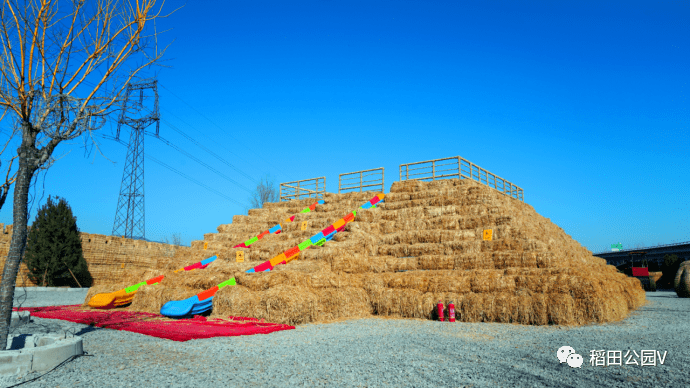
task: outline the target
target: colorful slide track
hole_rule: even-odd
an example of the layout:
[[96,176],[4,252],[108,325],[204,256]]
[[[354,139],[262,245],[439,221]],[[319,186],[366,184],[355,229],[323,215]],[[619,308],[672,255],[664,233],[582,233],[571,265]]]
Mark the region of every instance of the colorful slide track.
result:
[[[101,293],[97,294],[90,299],[88,305],[93,308],[104,309],[110,309],[122,306],[131,303],[138,289],[145,285],[156,285],[164,278],[164,274],[117,291],[109,293]],[[265,236],[272,233],[277,234],[281,232],[282,228],[281,223],[242,243],[232,248],[248,248],[254,243]],[[189,271],[197,269],[204,269],[211,263],[217,259],[217,254],[201,261],[174,271],[174,273],[181,271]],[[304,209],[299,213],[307,213],[313,211],[317,204],[324,204],[324,200],[320,200]],[[283,221],[286,223],[294,221],[296,214]]]
[[[287,263],[296,258],[298,254],[313,245],[322,246],[326,241],[331,240],[336,233],[343,230],[346,224],[354,220],[357,211],[354,211],[324,229],[315,235],[294,247],[289,249],[275,257],[246,271],[248,273],[266,271],[270,271],[276,266]],[[164,304],[160,311],[162,315],[173,318],[185,318],[201,314],[208,311],[212,308],[212,301],[216,292],[226,286],[232,285],[236,285],[235,278],[231,278],[205,291],[184,300],[176,300],[170,301]],[[361,206],[362,210],[377,206],[375,205],[383,200],[385,194],[379,194],[368,202]]]

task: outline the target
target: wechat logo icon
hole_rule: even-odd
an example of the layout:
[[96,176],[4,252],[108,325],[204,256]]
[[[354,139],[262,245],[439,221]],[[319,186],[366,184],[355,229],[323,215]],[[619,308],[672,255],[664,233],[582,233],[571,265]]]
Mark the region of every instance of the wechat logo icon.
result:
[[570,367],[575,368],[581,368],[583,363],[583,359],[580,354],[576,354],[574,349],[569,346],[563,346],[557,350],[557,357],[560,363],[567,363]]

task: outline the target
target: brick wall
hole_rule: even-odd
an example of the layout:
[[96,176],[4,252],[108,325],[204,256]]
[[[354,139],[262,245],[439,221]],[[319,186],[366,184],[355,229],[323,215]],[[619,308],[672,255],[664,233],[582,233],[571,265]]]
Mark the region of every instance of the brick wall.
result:
[[[187,247],[170,245],[96,234],[92,234],[81,232],[81,236],[83,253],[94,281],[94,285],[117,282],[128,272],[133,270],[162,268],[162,262],[171,260],[174,254],[176,256],[188,254],[192,257],[198,257],[198,250]],[[12,225],[5,226],[0,222],[0,275],[4,267],[9,248],[12,235]],[[22,262],[15,286],[35,286],[28,278],[28,270]]]

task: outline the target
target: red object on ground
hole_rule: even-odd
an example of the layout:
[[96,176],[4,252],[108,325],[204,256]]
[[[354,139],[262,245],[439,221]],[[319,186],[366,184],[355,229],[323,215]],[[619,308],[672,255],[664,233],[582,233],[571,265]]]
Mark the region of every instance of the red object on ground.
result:
[[242,244],[239,244],[233,247],[234,248],[248,248],[244,243],[240,243]]
[[452,301],[449,304],[448,308],[449,310],[449,322],[455,322],[455,307]]
[[231,317],[227,320],[221,319],[208,319],[202,316],[196,316],[191,319],[169,319],[161,315],[141,312],[92,310],[76,305],[70,306],[59,306],[28,308],[14,308],[15,311],[30,311],[32,316],[44,318],[66,320],[72,322],[125,331],[133,332],[176,341],[183,341],[224,336],[236,336],[258,334],[265,334],[282,330],[294,329],[294,326],[264,322],[254,318]]
[[324,236],[328,236],[331,233],[335,231],[335,227],[334,229],[333,225],[329,225],[329,226],[322,230],[322,232]]
[[355,219],[353,218],[355,217],[353,213],[350,213],[344,217],[343,220],[347,223],[348,223]]
[[440,299],[437,305],[437,309],[439,318],[439,321],[443,322],[444,320],[444,306],[441,300]]
[[632,276],[636,277],[641,276],[649,276],[649,272],[647,267],[632,267]]

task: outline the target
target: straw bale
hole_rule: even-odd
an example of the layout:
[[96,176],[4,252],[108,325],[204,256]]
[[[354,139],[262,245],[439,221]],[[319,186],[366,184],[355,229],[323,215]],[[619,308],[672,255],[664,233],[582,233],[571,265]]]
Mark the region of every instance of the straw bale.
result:
[[548,295],[547,309],[549,320],[549,322],[558,325],[567,325],[575,323],[575,303],[571,295],[566,293],[554,293]]
[[254,291],[263,291],[279,285],[285,285],[311,287],[311,277],[308,273],[292,271],[269,271],[271,272],[249,273],[239,274],[236,278],[237,284],[248,288]]
[[447,255],[422,255],[417,258],[417,268],[421,270],[443,270],[441,269],[453,270],[455,267],[455,257]]
[[674,279],[674,289],[676,292],[678,297],[682,297],[685,298],[690,297],[690,261],[685,261],[681,263]]
[[374,314],[388,316],[413,317],[420,318],[427,317],[431,312],[425,312],[424,301],[424,293],[414,289],[399,289],[381,288],[369,293],[370,299]]
[[381,243],[390,245],[401,244],[432,243],[439,243],[453,241],[460,241],[473,239],[477,236],[474,231],[454,231],[432,230],[410,230],[386,235],[381,239]]
[[323,321],[347,318],[360,318],[372,315],[373,309],[368,294],[364,289],[355,287],[340,287],[336,288],[329,288],[319,289],[318,294],[318,316],[317,321]]
[[350,237],[350,232],[344,230],[334,235],[332,240],[335,242],[347,242],[351,240]]
[[479,253],[486,250],[482,250],[482,241],[474,240],[467,241],[459,241],[443,242],[444,252],[449,255],[452,254],[470,254]]
[[447,252],[445,247],[443,245],[427,243],[422,243],[418,244],[409,244],[387,245],[378,245],[378,255],[389,255],[399,257],[415,256],[416,257],[424,255],[432,255],[451,254],[453,251]]
[[432,276],[425,291],[433,293],[444,293],[451,292],[461,294],[471,293],[471,276],[462,271],[455,271],[453,272],[445,272]]
[[338,271],[348,273],[364,273],[373,272],[377,273],[387,271],[386,256],[369,257],[361,253],[343,253],[342,255],[334,256],[330,261],[332,271]]
[[456,255],[452,258],[454,258],[454,269],[457,270],[484,269],[494,269],[494,263],[487,256],[489,253],[476,252],[476,250],[465,250],[469,253]]
[[252,316],[257,308],[260,304],[260,294],[257,293],[244,286],[238,285],[223,288],[216,292],[213,301],[213,309],[211,317],[220,317],[224,318],[229,316],[252,317],[258,316]]
[[331,269],[330,264],[324,261],[313,261],[305,260],[302,258],[306,252],[303,252],[298,255],[286,265],[279,265],[275,267],[271,272],[293,271],[297,272],[308,273],[314,273],[324,271],[330,271]]
[[518,250],[522,250],[523,246],[522,242],[516,239],[510,238],[506,238],[502,239],[495,239],[490,241],[486,240],[481,240],[481,251],[485,252],[487,251],[492,252],[499,251]]
[[[238,285],[224,288],[215,295],[213,315],[258,317],[275,322],[295,324],[374,314],[434,319],[437,300],[456,302],[456,318],[461,321],[488,321],[543,325],[550,324],[579,324],[619,320],[644,303],[645,297],[638,280],[626,277],[584,248],[548,219],[537,214],[534,208],[473,181],[456,179],[431,182],[408,181],[394,184],[384,203],[373,209],[359,209],[355,220],[323,247],[312,247],[300,253],[298,259],[267,272],[248,274],[243,271],[302,242],[370,199],[374,193],[326,194],[326,204],[317,206],[314,212],[299,214],[314,198],[271,204],[218,227],[218,234],[206,234],[210,249],[219,252],[220,259],[206,269],[166,277],[160,286],[183,291],[184,299],[235,275]],[[274,222],[284,224],[283,233],[264,237],[245,250],[245,263],[235,264],[232,246],[272,226]],[[493,229],[493,241],[483,241],[481,232],[486,229]],[[160,308],[163,297],[155,297],[146,304]],[[156,262],[169,270],[178,259]],[[293,223],[282,223],[286,216],[298,214]],[[306,232],[301,230],[301,221],[309,221]],[[143,296],[151,294],[155,288],[146,287]]]
[[126,309],[130,311],[145,312],[160,314],[160,310],[166,302],[174,300],[184,300],[204,290],[202,290],[179,286],[175,287],[169,287],[166,283],[167,276],[159,285],[145,285],[139,288],[131,304]]
[[447,197],[458,198],[464,196],[466,196],[468,192],[466,188],[458,188],[450,187],[434,188],[429,186],[424,190],[419,191],[412,193],[408,195],[409,200],[413,200],[432,199],[438,197]]
[[440,217],[446,215],[458,215],[458,207],[456,207],[452,201],[448,201],[447,205],[442,203],[440,204],[432,204],[433,199],[429,199],[427,200],[423,200],[425,213],[425,216],[431,218]]
[[214,307],[211,317],[217,317],[238,316],[259,318],[271,322],[293,325],[297,325],[316,321],[318,314],[317,309],[319,298],[310,288],[287,285],[278,285],[265,291],[252,291],[246,288],[236,286],[223,288],[217,292],[214,298]]
[[338,273],[322,271],[324,272],[319,272],[310,274],[310,286],[316,289],[336,287],[334,288],[345,288],[349,287],[358,288],[363,288],[363,276],[356,274]]
[[519,288],[515,294],[515,312],[513,316],[513,322],[521,324],[530,324],[543,325],[548,324],[548,318],[546,308],[546,304],[544,300],[544,295],[537,295],[525,288]]
[[385,283],[384,279],[381,274],[367,273],[361,275],[361,280],[363,288],[369,293],[371,293],[380,289],[385,288]]
[[410,200],[411,196],[410,194],[406,193],[394,193],[390,192],[392,193],[387,194],[385,199],[387,204],[388,203],[392,203],[397,202],[406,201]]
[[454,302],[456,306],[456,319],[465,322],[480,322],[485,320],[485,305],[484,301],[486,296],[484,294],[468,293],[459,296]]
[[393,272],[415,270],[419,269],[419,262],[417,258],[413,257],[404,257],[400,258],[391,256],[377,256],[371,258],[385,261],[385,267],[387,272]]
[[543,252],[541,253],[537,253],[536,257],[536,261],[537,267],[541,268],[545,268],[555,266],[555,262],[553,253],[547,252]]
[[358,209],[355,217],[355,221],[361,223],[370,223],[374,222],[378,220],[380,214],[379,209],[373,208],[367,209]]
[[423,292],[427,291],[430,280],[433,276],[432,272],[420,271],[412,271],[414,272],[392,273],[386,273],[379,275],[383,283],[384,288],[401,289],[414,289]]
[[509,276],[505,276],[503,270],[482,269],[478,270],[471,271],[470,284],[470,288],[473,293],[490,293],[498,291],[514,291],[516,287],[514,277]]
[[[496,252],[490,253],[493,262],[494,268],[499,269],[505,269],[505,268],[522,266],[523,258],[523,253],[515,251],[506,251],[502,252]],[[536,259],[535,261],[535,265],[530,267],[536,267]]]

